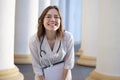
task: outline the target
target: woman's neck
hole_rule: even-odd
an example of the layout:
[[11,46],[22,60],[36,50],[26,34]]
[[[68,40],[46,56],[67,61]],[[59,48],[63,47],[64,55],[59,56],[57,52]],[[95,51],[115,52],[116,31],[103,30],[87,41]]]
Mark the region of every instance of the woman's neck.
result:
[[46,31],[46,35],[47,39],[51,41],[51,40],[55,40],[56,38],[56,32],[54,32]]
[[51,49],[52,50],[53,50],[56,38],[56,32],[51,32],[53,31],[49,32],[51,31],[46,31],[46,36]]

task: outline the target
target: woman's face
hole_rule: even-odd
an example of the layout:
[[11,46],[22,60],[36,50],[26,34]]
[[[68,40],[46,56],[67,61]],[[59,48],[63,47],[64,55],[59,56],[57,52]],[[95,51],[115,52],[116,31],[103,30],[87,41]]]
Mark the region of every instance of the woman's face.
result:
[[60,26],[60,17],[56,9],[50,9],[45,16],[44,19],[43,23],[46,30],[47,31],[56,31]]

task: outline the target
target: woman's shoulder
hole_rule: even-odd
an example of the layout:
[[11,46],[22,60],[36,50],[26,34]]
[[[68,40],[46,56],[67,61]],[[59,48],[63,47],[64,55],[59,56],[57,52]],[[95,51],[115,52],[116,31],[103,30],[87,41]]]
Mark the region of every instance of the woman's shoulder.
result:
[[30,43],[38,42],[39,41],[36,33],[30,37]]
[[66,40],[71,39],[73,39],[73,34],[71,32],[67,31],[65,31],[64,36],[65,41]]

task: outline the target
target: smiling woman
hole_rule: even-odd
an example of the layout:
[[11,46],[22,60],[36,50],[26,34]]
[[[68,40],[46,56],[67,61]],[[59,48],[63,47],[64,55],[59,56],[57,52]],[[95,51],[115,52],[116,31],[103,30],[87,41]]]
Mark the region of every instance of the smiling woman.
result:
[[54,31],[58,29],[60,25],[60,18],[58,12],[57,13],[56,9],[53,9],[49,10],[45,16],[44,21],[45,28],[49,31],[53,30]]
[[[59,10],[57,6],[48,6],[43,12],[39,18],[38,21],[38,30],[36,34],[30,39],[30,41],[29,45],[32,56],[32,60],[33,70],[35,74],[35,80],[47,80],[47,78],[45,74],[44,69],[46,66],[47,68],[52,65],[53,65],[51,69],[52,69],[50,73],[53,73],[53,68],[54,68],[58,69],[54,71],[58,71],[58,75],[61,75],[59,78],[55,79],[55,76],[54,79],[56,80],[72,80],[71,71],[71,70],[74,66],[74,44],[73,35],[69,32],[64,30],[62,22],[62,18]],[[58,68],[56,65],[61,65],[61,68]],[[47,74],[48,77],[52,75],[51,74]],[[62,62],[62,65],[59,63]],[[49,80],[54,80],[52,79],[51,79]],[[60,73],[61,71],[61,74]]]

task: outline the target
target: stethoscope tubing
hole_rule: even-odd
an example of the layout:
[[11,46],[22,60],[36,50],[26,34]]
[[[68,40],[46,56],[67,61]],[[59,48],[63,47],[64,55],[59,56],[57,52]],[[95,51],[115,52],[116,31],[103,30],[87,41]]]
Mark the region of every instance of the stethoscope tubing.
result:
[[[43,43],[44,37],[43,35],[43,37],[40,44],[40,55],[42,58],[42,53],[41,55],[42,51],[46,56],[46,52],[45,51],[41,49]],[[56,53],[58,53],[59,50],[61,45],[61,41],[60,39],[60,43]]]

